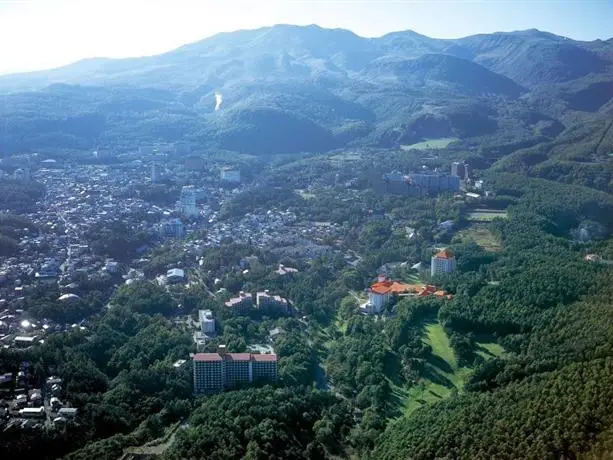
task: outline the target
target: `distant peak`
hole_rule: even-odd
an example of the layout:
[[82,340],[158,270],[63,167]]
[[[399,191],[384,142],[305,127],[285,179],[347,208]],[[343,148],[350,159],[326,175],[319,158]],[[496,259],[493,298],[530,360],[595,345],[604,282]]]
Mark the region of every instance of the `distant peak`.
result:
[[511,32],[507,32],[507,34],[522,36],[537,37],[541,38],[556,39],[564,38],[549,32],[538,30],[540,29],[532,28],[530,29],[513,31]]
[[398,31],[391,32],[384,35],[380,38],[390,37],[401,36],[411,36],[417,38],[425,38],[429,39],[430,37],[409,29],[406,30]]

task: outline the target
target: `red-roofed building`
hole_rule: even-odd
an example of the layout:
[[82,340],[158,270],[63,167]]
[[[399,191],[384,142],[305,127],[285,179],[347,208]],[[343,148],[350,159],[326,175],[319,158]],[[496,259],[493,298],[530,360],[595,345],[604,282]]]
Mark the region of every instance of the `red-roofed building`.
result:
[[222,357],[217,353],[199,353],[194,355],[193,360],[196,361],[204,362],[215,361],[221,361]]
[[450,273],[454,271],[456,266],[456,260],[454,255],[452,251],[448,249],[444,249],[433,256],[431,260],[431,275],[434,276],[440,274]]
[[193,375],[194,391],[199,394],[208,393],[219,391],[224,387],[224,376],[225,374],[223,357],[216,353],[200,353],[193,356]]
[[368,313],[373,314],[378,314],[383,310],[384,306],[388,304],[392,297],[392,296],[411,292],[412,286],[407,284],[389,280],[388,281],[384,275],[379,275],[378,282],[372,285],[371,286],[368,291],[369,299],[367,306]]
[[252,381],[277,381],[277,364],[278,360],[276,355],[270,354],[251,354]]
[[277,381],[277,355],[273,354],[227,353],[220,351],[220,353],[200,353],[193,356],[194,393],[202,394],[221,391],[227,388],[231,388],[243,383],[250,383],[256,381]]

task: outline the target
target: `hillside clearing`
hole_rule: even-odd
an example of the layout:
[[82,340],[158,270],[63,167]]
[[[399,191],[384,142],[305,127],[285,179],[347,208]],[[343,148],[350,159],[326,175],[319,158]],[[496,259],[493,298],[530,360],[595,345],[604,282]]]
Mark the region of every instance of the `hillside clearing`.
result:
[[493,358],[503,355],[505,351],[503,347],[497,343],[493,342],[477,342],[477,349],[476,353],[483,358],[487,360]]
[[467,229],[461,231],[453,238],[463,242],[473,242],[478,245],[486,251],[495,252],[502,250],[501,240],[493,234],[489,229],[482,225],[473,225]]
[[443,149],[453,142],[460,140],[457,138],[442,138],[438,139],[430,139],[417,143],[410,145],[401,145],[401,150],[418,150],[439,149]]
[[[392,394],[395,399],[402,402],[405,415],[409,415],[423,406],[432,404],[451,396],[455,392],[461,392],[473,369],[469,367],[459,366],[455,352],[451,346],[450,341],[443,327],[438,321],[425,325],[425,337],[421,340],[432,347],[432,354],[425,367],[424,378],[414,386],[408,389],[392,385]],[[500,356],[504,353],[504,349],[495,342],[485,341],[481,342],[477,341],[477,354],[486,360]]]
[[425,337],[421,340],[432,347],[432,354],[427,363],[423,374],[424,378],[416,385],[409,389],[398,392],[398,396],[402,395],[404,402],[405,414],[410,414],[420,407],[434,403],[450,396],[452,392],[461,390],[471,371],[470,368],[458,366],[456,355],[441,324],[438,322],[425,325]]
[[486,209],[477,209],[467,214],[467,220],[475,222],[490,222],[496,218],[500,218],[507,219],[508,215],[507,211],[494,210]]

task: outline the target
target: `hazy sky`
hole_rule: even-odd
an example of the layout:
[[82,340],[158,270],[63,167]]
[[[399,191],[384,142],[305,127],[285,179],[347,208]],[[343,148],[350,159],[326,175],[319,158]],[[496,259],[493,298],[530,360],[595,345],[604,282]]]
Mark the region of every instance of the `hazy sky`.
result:
[[392,31],[410,29],[432,37],[451,38],[478,33],[536,28],[582,40],[613,38],[613,0],[398,0],[394,1],[330,0],[105,0],[0,0],[0,73],[48,68],[66,64],[87,57],[124,57],[157,54],[220,32],[259,27],[280,23],[299,24],[318,24],[322,26],[347,28],[362,36],[379,36]]

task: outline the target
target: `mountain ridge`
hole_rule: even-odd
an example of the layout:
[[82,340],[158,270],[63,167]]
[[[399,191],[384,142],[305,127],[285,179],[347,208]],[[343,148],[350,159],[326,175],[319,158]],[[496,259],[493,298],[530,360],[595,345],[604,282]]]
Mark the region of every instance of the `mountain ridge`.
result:
[[[345,29],[328,29],[317,26],[280,25],[217,35],[156,56],[123,59],[93,58],[53,70],[0,77],[0,92],[2,96],[0,144],[6,152],[42,148],[50,143],[61,149],[82,148],[100,144],[136,146],[140,140],[126,133],[126,126],[133,126],[147,137],[170,142],[185,140],[213,149],[229,145],[240,152],[277,153],[320,151],[352,145],[399,147],[401,142],[415,143],[439,132],[473,138],[504,138],[513,143],[560,131],[542,128],[546,123],[567,127],[609,107],[609,90],[613,77],[613,42],[580,42],[537,30],[479,34],[457,39],[435,39],[410,31],[393,32],[376,38],[365,38]],[[70,124],[81,116],[104,122],[82,134]],[[265,142],[266,148],[257,148],[247,137],[248,132],[269,133],[278,142]],[[224,95],[220,113],[230,115],[222,120],[214,109],[215,93]],[[160,129],[166,119],[173,120],[181,129]],[[40,126],[40,132],[33,133],[20,121],[29,116],[26,125]],[[287,133],[273,130],[275,123],[286,127]]]

